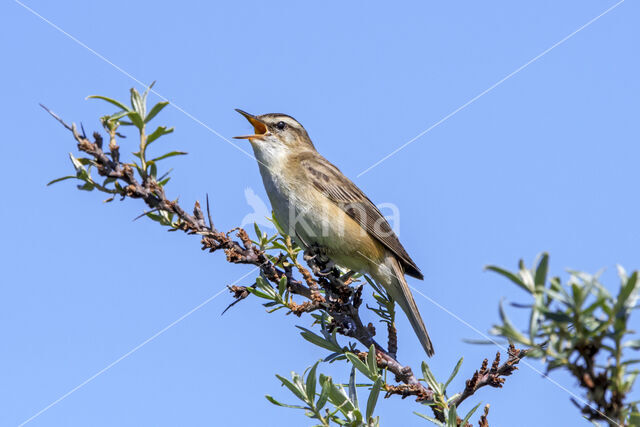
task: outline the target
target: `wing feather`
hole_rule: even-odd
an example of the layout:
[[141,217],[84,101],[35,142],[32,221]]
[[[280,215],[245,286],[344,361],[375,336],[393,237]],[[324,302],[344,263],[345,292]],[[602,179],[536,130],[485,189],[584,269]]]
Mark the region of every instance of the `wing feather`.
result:
[[315,152],[307,152],[300,156],[299,163],[307,178],[313,183],[314,187],[320,191],[366,230],[371,235],[397,256],[407,274],[423,280],[423,276],[415,263],[410,257],[387,221],[372,201],[351,181],[336,167]]

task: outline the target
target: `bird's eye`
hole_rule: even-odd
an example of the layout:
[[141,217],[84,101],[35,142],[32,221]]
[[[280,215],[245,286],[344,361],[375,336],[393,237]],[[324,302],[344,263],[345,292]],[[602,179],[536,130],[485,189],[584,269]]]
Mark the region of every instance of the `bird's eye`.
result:
[[286,127],[286,123],[282,121],[281,121],[276,124],[276,128],[281,131],[285,129]]

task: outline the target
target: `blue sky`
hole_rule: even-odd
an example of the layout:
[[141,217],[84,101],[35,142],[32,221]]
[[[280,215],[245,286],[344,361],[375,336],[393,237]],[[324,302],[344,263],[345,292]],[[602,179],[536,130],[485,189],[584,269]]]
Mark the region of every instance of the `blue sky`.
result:
[[[563,274],[565,267],[594,272],[604,267],[607,285],[616,288],[615,263],[638,269],[638,109],[640,62],[637,52],[639,3],[628,0],[364,175],[358,174],[615,4],[611,1],[457,2],[320,2],[153,2],[33,2],[24,3],[141,82],[158,81],[155,90],[225,138],[247,132],[248,124],[234,110],[289,113],[306,127],[320,152],[341,168],[375,201],[393,203],[401,210],[400,238],[427,278],[410,283],[483,332],[498,320],[498,300],[523,301],[522,292],[482,268],[492,263],[514,268],[520,256],[530,263],[538,252],[550,251],[552,273]],[[202,253],[196,238],[164,231],[149,221],[132,221],[142,210],[141,204],[131,200],[104,205],[100,194],[80,192],[69,182],[46,188],[45,183],[72,170],[66,153],[76,151],[70,136],[37,106],[41,101],[69,121],[82,122],[87,130],[99,129],[98,116],[113,111],[100,102],[83,100],[92,93],[124,98],[135,81],[13,1],[0,2],[2,52],[0,117],[3,125],[3,190],[0,305],[0,426],[20,424],[242,276],[250,267],[228,265],[221,254]],[[309,320],[266,314],[256,300],[247,300],[220,317],[231,297],[225,292],[30,422],[34,426],[310,425],[302,414],[270,405],[263,394],[293,401],[273,375],[303,370],[325,353],[300,339],[294,324],[308,325]],[[157,120],[177,128],[161,148],[189,151],[190,155],[170,161],[174,177],[167,190],[187,206],[209,194],[217,227],[231,229],[252,211],[244,198],[247,187],[265,197],[255,162],[178,109],[167,108]],[[566,392],[524,365],[502,390],[484,389],[472,401],[491,403],[490,420],[493,426],[584,425]],[[456,388],[497,348],[463,344],[463,338],[478,338],[475,332],[422,297],[416,298],[437,349],[430,365],[444,379],[460,356],[466,357]],[[383,425],[428,425],[411,413],[423,409],[412,402],[389,398],[378,405]],[[399,358],[417,368],[424,355],[402,317]],[[573,379],[558,373],[552,379],[575,392]],[[341,375],[344,365],[327,367],[325,372]]]

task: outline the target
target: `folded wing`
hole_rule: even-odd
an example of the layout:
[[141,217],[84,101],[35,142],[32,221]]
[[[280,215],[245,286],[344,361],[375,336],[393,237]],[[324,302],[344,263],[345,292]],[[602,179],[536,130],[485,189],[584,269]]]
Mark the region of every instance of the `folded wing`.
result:
[[419,279],[423,279],[423,275],[408,254],[389,224],[378,209],[364,193],[336,167],[325,160],[316,152],[304,152],[298,160],[301,168],[316,188],[339,207],[396,256],[400,262],[406,274]]

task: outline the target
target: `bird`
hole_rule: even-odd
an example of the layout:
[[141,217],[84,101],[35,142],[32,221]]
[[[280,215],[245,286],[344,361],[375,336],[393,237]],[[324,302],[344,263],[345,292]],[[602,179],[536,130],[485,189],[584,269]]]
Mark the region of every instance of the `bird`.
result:
[[248,140],[252,146],[275,219],[297,244],[306,250],[312,247],[320,247],[332,262],[349,270],[365,274],[381,285],[392,299],[397,302],[406,315],[428,357],[434,354],[433,345],[405,277],[406,275],[422,280],[424,276],[403,246],[387,221],[372,201],[344,174],[318,152],[304,127],[290,115],[276,113],[255,115],[236,109],[254,127],[254,134],[233,137]]

